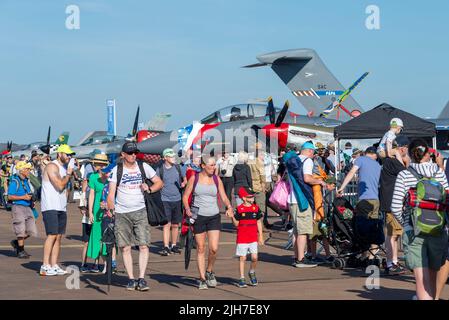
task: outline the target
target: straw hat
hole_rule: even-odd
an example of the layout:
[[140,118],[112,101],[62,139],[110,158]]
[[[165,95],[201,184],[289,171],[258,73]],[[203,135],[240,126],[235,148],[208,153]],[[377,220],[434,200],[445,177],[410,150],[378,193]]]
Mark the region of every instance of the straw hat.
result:
[[92,158],[91,159],[91,163],[96,164],[103,164],[108,165],[109,163],[109,162],[108,158],[106,154],[94,154],[96,155]]

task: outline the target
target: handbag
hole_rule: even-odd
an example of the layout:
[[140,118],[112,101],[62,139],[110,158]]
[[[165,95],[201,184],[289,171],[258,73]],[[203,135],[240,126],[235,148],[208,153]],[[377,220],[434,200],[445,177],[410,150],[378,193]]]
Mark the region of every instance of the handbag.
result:
[[291,192],[291,190],[289,182],[284,179],[285,175],[284,173],[284,176],[277,182],[276,183],[273,189],[273,191],[270,197],[269,198],[269,202],[274,205],[282,209],[283,210],[288,210],[289,207],[288,202],[288,198]]
[[[145,192],[144,195],[147,213],[148,222],[152,226],[162,226],[168,223],[168,221],[164,211],[163,203],[161,198],[161,194],[160,189],[159,191],[150,193]],[[150,188],[153,184],[153,183],[150,179],[146,178],[145,171],[143,167],[143,163],[139,161],[138,165],[142,175],[143,182],[147,184]]]

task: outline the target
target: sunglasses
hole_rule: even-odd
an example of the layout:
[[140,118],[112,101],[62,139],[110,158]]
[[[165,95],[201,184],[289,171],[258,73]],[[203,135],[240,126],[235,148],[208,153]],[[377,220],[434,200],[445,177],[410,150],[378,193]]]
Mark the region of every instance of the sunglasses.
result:
[[139,153],[137,152],[124,152],[128,155],[136,155]]

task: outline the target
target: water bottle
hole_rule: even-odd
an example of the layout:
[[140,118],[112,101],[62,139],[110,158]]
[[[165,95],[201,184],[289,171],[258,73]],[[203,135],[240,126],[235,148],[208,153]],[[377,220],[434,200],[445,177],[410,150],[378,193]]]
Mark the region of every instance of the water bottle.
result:
[[328,229],[326,223],[323,221],[322,223],[321,221],[320,228],[325,237],[329,236],[328,235]]

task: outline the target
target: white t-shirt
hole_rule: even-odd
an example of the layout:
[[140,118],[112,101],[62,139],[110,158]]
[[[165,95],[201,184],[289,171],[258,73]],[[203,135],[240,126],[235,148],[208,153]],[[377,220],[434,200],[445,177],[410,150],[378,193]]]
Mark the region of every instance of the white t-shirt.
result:
[[[145,208],[145,201],[144,196],[141,190],[142,178],[137,162],[133,169],[129,169],[124,166],[121,181],[117,189],[117,194],[116,198],[115,211],[118,213],[126,213],[140,210]],[[145,163],[143,165],[147,179],[151,179],[157,174],[152,167]],[[109,180],[109,182],[117,183],[117,166],[115,166],[112,171]]]
[[[307,157],[303,155],[299,155],[300,160],[303,162],[303,171],[304,175],[306,174],[311,175],[313,174],[313,170],[314,164],[312,159]],[[290,183],[291,191],[288,199],[288,203],[291,204],[296,204],[298,203],[295,195],[293,190],[293,186],[290,180]]]
[[393,143],[393,142],[396,138],[396,134],[390,130],[387,132],[386,132],[381,141],[378,148],[378,152],[385,151],[386,151],[386,146],[387,142]]

